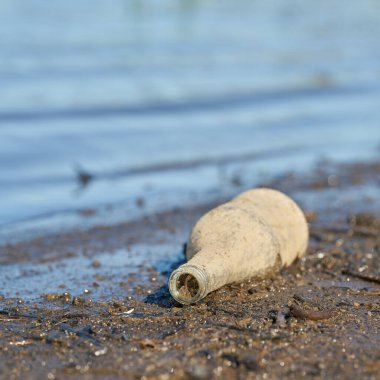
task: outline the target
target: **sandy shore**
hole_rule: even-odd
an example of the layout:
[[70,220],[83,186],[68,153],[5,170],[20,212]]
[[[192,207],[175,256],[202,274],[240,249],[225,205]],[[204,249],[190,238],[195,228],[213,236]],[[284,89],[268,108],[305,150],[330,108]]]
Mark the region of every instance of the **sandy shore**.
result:
[[201,204],[191,209],[179,209],[158,213],[138,220],[44,235],[0,246],[0,261],[2,265],[0,311],[0,378],[60,379],[64,378],[199,379],[238,379],[309,378],[376,379],[380,368],[380,273],[380,167],[378,162],[343,164],[322,163],[307,175],[290,174],[261,185],[277,188],[293,196],[303,207],[311,227],[311,238],[307,256],[279,274],[263,279],[225,287],[213,293],[196,306],[183,307],[172,300],[165,285],[170,271],[184,260],[183,247],[190,229],[199,216],[212,207],[214,203]]

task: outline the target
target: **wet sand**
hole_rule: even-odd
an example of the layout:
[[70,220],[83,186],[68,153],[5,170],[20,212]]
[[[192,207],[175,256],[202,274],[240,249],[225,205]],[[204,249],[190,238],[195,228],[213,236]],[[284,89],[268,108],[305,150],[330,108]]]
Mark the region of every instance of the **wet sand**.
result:
[[[380,200],[378,191],[380,184],[380,166],[378,162],[339,164],[324,161],[307,174],[291,173],[261,184],[279,189],[291,195],[303,206],[311,228],[311,237],[307,256],[275,275],[225,287],[209,295],[197,305],[184,307],[174,302],[168,292],[166,284],[170,271],[184,261],[183,246],[192,225],[201,214],[216,204],[210,203],[153,214],[141,219],[41,235],[28,240],[13,241],[0,247],[0,260],[3,266],[0,307],[0,378],[63,379],[123,378],[140,379],[246,379],[301,378],[376,379],[380,369]],[[84,213],[83,218],[91,218],[91,213]],[[236,193],[240,185],[236,180]]]

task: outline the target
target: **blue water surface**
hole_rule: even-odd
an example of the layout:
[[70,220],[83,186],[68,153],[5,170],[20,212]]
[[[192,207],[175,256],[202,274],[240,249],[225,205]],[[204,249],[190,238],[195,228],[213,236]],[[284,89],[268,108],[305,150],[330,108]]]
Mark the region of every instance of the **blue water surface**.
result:
[[[93,223],[100,223],[118,219],[139,217],[142,213],[216,199],[236,192],[236,175],[242,188],[284,172],[308,170],[320,159],[354,161],[380,158],[380,5],[379,1],[321,0],[317,2],[269,0],[265,1],[75,0],[58,1],[32,0],[3,0],[0,5],[0,230],[5,233],[11,228],[17,228],[20,234],[32,225],[48,226],[77,223],[78,210],[94,209]],[[139,199],[144,199],[144,208],[138,207]]]

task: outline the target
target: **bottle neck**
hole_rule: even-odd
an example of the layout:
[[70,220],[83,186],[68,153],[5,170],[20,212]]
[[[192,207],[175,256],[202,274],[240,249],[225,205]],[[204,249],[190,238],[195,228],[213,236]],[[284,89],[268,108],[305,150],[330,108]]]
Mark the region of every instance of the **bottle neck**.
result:
[[171,275],[169,281],[169,290],[174,299],[183,304],[186,305],[194,304],[202,299],[210,292],[209,285],[209,277],[205,269],[198,265],[184,264],[174,271]]

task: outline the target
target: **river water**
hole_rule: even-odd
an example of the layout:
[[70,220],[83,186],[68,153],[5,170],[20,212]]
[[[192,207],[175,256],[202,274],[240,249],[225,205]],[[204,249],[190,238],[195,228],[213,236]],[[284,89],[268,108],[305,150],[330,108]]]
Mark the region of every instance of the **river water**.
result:
[[68,0],[64,2],[37,0],[3,0],[0,5],[0,235],[23,237],[32,228],[62,228],[66,226],[110,223],[115,220],[139,217],[145,213],[222,198],[261,181],[286,172],[308,170],[321,159],[348,161],[378,159],[380,154],[380,3],[376,1],[324,0],[313,2],[291,0],[245,1],[208,1]]

